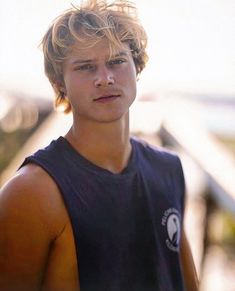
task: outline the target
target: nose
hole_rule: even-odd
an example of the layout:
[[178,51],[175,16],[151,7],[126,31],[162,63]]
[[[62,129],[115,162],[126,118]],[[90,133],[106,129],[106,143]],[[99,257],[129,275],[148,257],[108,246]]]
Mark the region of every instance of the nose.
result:
[[103,68],[99,68],[99,70],[97,70],[97,74],[96,74],[94,83],[96,88],[100,87],[104,87],[109,86],[114,84],[114,77],[112,72],[109,68],[105,67],[101,67]]

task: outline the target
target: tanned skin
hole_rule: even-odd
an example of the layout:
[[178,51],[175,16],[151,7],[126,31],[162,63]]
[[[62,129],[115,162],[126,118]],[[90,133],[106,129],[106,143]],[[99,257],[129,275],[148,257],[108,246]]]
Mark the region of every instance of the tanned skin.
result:
[[33,165],[28,165],[20,170],[17,176],[12,179],[1,191],[0,202],[0,228],[1,232],[0,239],[0,290],[8,291],[65,290],[79,290],[77,266],[76,256],[72,231],[70,221],[59,191],[56,185],[44,170],[37,166]]

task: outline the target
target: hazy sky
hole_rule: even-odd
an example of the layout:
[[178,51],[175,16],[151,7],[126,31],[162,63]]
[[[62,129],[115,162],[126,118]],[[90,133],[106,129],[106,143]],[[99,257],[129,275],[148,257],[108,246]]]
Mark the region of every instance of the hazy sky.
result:
[[[149,35],[149,44],[148,48],[150,59],[148,66],[140,79],[139,86],[142,92],[154,91],[159,92],[171,90],[205,93],[230,94],[235,94],[235,0],[146,0],[136,1],[139,11],[139,15]],[[51,88],[43,72],[43,63],[42,54],[38,47],[41,38],[52,20],[65,9],[69,8],[71,2],[75,4],[80,1],[64,0],[1,0],[0,21],[0,33],[1,37],[0,54],[0,89],[18,89],[23,92],[39,96],[50,96],[52,92]]]

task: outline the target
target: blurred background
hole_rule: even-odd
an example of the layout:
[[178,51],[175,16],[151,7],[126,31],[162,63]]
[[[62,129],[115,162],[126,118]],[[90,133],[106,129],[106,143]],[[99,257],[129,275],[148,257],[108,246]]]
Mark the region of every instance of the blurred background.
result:
[[[172,149],[180,155],[184,169],[187,189],[185,225],[192,249],[200,282],[200,291],[235,291],[235,285],[235,2],[231,0],[162,0],[146,1],[136,0],[140,18],[149,36],[148,49],[150,60],[138,83],[138,94],[136,102],[131,109],[131,130],[133,135],[137,135],[154,144]],[[71,123],[71,116],[54,111],[53,105],[54,95],[49,83],[44,75],[42,53],[39,48],[40,41],[52,20],[63,11],[71,7],[71,3],[78,4],[79,0],[34,0],[8,1],[2,0],[0,14],[0,33],[1,37],[0,56],[0,187],[13,175],[25,157],[67,131]]]

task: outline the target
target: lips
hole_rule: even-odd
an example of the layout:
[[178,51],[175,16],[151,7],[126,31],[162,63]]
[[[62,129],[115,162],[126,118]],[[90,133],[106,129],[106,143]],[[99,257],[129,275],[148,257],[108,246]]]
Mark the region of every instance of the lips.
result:
[[108,94],[106,95],[100,96],[94,99],[94,101],[107,101],[115,99],[120,97],[120,95],[118,94]]

